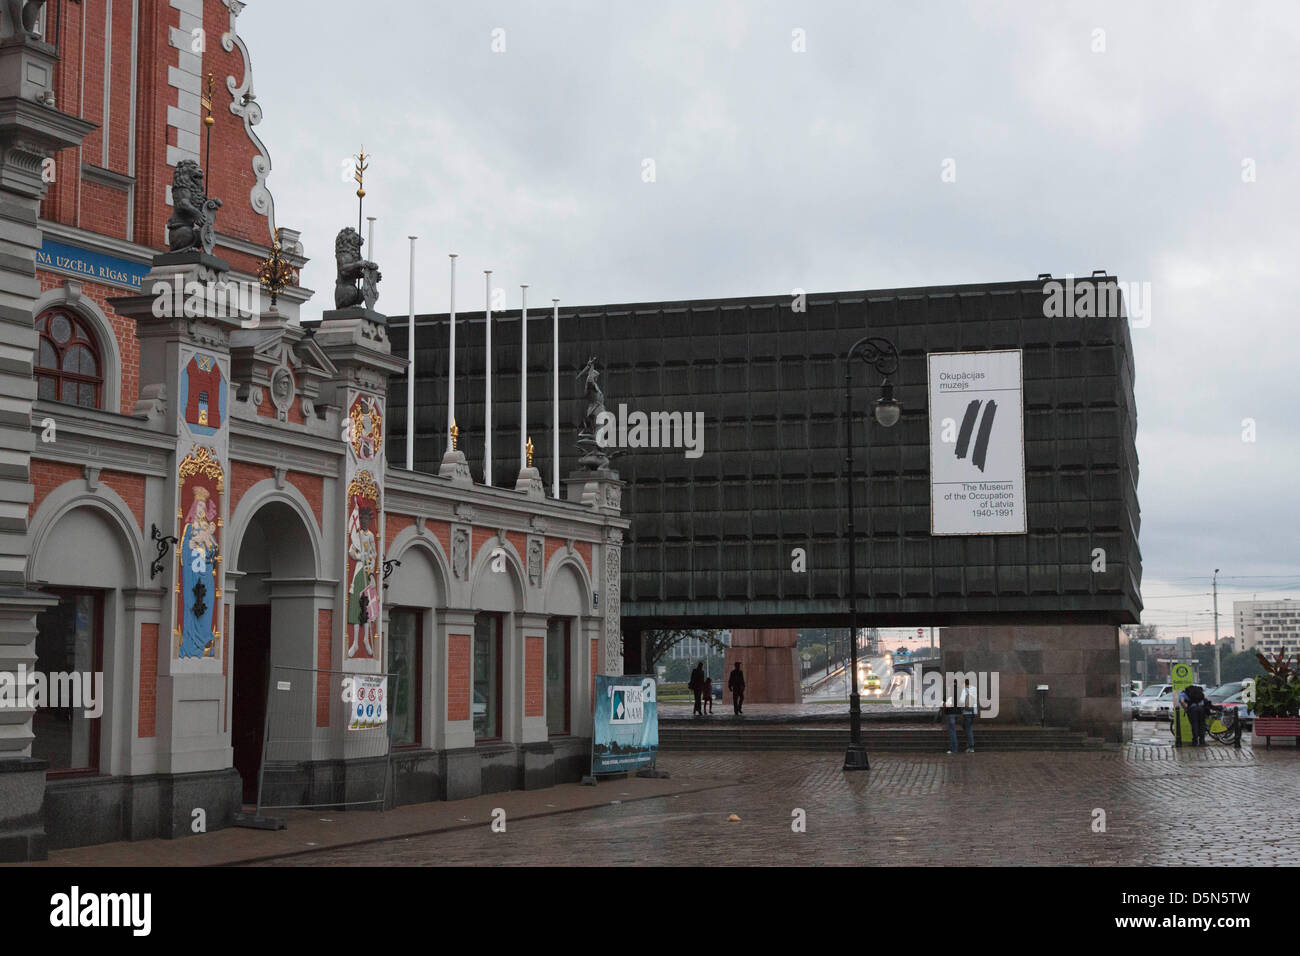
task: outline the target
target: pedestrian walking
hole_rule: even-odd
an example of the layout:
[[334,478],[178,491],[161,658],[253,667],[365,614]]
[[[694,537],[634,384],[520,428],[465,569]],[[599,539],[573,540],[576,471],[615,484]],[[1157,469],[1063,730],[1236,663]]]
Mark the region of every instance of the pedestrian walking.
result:
[[1206,713],[1209,703],[1205,695],[1203,688],[1198,685],[1191,685],[1180,692],[1178,701],[1179,705],[1184,711],[1190,723],[1192,735],[1192,746],[1205,746],[1206,724]]
[[713,684],[711,676],[706,675],[704,682],[704,689],[703,700],[705,713],[712,714],[714,697],[713,688]]
[[967,753],[974,753],[973,725],[977,703],[977,694],[967,678],[963,689],[956,693],[956,699],[949,698],[945,707],[948,729],[949,743],[947,753],[952,755],[958,751],[957,718],[961,718],[967,742]]
[[738,660],[729,676],[727,686],[732,695],[735,715],[742,715],[744,697],[746,682],[741,668],[741,664]]
[[702,705],[702,695],[705,683],[704,665],[701,661],[692,672],[688,685],[694,695],[694,705],[693,716],[703,716]]

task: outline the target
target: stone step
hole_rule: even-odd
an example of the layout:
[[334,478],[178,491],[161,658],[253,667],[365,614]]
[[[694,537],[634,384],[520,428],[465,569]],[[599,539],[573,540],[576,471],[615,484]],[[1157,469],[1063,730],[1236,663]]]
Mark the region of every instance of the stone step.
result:
[[[763,728],[746,728],[733,730],[660,728],[660,750],[832,751],[844,749],[849,741],[848,729],[783,730]],[[1106,748],[1103,740],[1078,732],[1050,729],[1038,731],[985,729],[976,733],[976,751],[1011,751],[1100,750]],[[933,752],[946,750],[947,736],[946,730],[932,729],[895,730],[889,731],[863,729],[862,738],[869,752]],[[959,740],[964,748],[964,740],[959,733]]]

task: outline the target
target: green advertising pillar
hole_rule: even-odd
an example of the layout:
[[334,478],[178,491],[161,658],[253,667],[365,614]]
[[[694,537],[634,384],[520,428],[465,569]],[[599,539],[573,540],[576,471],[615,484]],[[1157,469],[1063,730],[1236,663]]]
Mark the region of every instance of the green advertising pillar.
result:
[[1193,670],[1191,664],[1179,662],[1172,665],[1171,670],[1172,696],[1173,694],[1172,709],[1175,731],[1175,745],[1180,746],[1192,743],[1192,729],[1188,715],[1179,704],[1179,697],[1182,691],[1194,683]]

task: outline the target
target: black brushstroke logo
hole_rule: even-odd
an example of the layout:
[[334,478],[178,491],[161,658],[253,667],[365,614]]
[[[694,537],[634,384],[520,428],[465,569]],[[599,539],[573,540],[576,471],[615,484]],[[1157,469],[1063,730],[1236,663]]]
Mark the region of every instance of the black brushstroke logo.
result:
[[981,400],[972,400],[967,406],[959,432],[955,452],[958,459],[966,459],[972,433],[975,429],[976,419],[980,419],[973,455],[971,461],[980,471],[984,471],[989,440],[996,411],[996,403],[993,399],[984,404],[984,414],[980,416]]

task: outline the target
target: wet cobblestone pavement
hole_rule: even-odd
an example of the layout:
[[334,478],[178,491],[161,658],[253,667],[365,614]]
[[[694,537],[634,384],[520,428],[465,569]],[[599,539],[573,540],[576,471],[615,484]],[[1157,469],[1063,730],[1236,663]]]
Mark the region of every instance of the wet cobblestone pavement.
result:
[[[1170,747],[1136,742],[1120,751],[1080,753],[880,754],[866,773],[844,773],[835,755],[792,753],[672,753],[660,758],[675,786],[724,785],[620,804],[618,780],[600,784],[612,801],[596,808],[506,823],[506,833],[492,832],[487,818],[477,827],[267,861],[259,865],[721,865],[909,865],[944,864],[1177,865],[1198,850],[1219,865],[1300,865],[1300,849],[1291,832],[1300,806],[1300,753],[1291,747],[1257,752],[1218,746],[1177,751]],[[791,830],[796,807],[806,813],[806,833]],[[1104,812],[1105,832],[1093,832],[1098,809]]]

